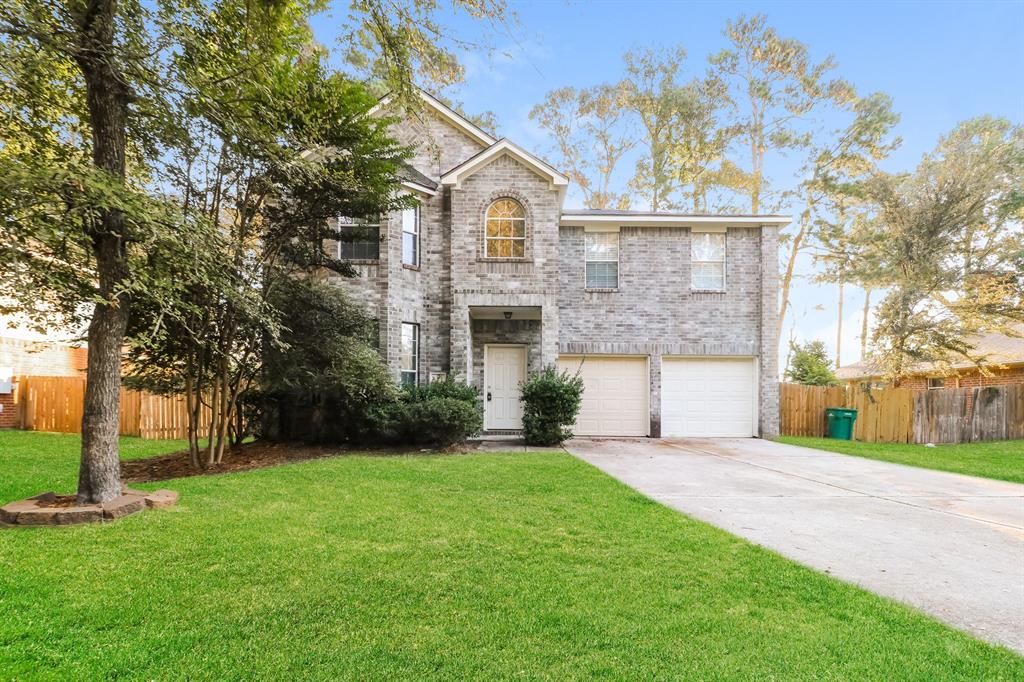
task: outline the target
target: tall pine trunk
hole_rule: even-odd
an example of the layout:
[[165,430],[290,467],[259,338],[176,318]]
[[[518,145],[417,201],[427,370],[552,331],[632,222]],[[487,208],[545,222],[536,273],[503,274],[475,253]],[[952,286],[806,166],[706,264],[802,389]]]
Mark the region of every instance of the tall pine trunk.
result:
[[[95,258],[100,299],[96,306],[88,329],[87,384],[84,400],[80,471],[77,497],[81,503],[96,503],[108,501],[122,494],[118,442],[121,369],[121,351],[129,316],[128,298],[120,289],[128,276],[128,268],[123,215],[117,209],[101,209],[89,231]],[[114,182],[123,184],[125,177],[126,128],[130,95],[121,75],[115,71],[114,41],[117,0],[88,0],[75,18],[79,45],[75,60],[84,77],[92,139],[93,165],[107,173]]]
[[870,301],[872,290],[869,288],[865,290],[865,294],[860,337],[860,359],[864,360],[866,354],[869,325],[868,320],[870,312]]
[[838,308],[837,331],[836,353],[835,364],[837,370],[841,365],[841,350],[843,323],[844,297],[844,290],[845,282],[843,276],[840,274],[838,282]]

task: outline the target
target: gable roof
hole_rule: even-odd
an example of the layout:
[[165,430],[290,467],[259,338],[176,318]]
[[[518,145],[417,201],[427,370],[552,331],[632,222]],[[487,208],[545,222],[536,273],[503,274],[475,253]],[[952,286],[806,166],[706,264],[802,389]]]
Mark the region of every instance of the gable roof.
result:
[[568,185],[568,178],[546,162],[511,142],[505,137],[495,143],[442,174],[441,179],[441,185],[459,187],[462,180],[471,175],[495,159],[503,155],[509,155],[516,159],[542,177],[548,180],[552,188],[559,187],[564,187]]
[[[494,144],[497,140],[491,135],[459,113],[448,106],[432,95],[417,87],[415,89],[421,100],[431,109],[451,124],[482,145],[489,146]],[[376,105],[369,110],[369,114],[373,114],[389,104],[394,98],[393,93],[389,93],[378,101]]]
[[[1024,364],[1024,324],[1016,326],[1016,331],[1023,336],[1016,337],[994,332],[971,337],[967,340],[973,347],[972,353],[985,359],[977,364],[965,358],[951,363],[948,368],[955,370],[973,369],[979,366],[992,366]],[[845,380],[853,380],[881,376],[881,371],[869,361],[863,361],[840,367],[836,372],[836,377]],[[917,375],[942,373],[943,369],[938,363],[923,362],[915,365],[909,373]]]

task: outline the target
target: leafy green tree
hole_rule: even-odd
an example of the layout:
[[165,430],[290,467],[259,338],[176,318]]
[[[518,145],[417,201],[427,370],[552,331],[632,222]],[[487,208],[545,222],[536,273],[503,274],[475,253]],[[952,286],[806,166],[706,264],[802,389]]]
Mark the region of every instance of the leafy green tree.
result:
[[1020,228],[1024,215],[1024,127],[997,118],[983,117],[963,122],[924,158],[913,174],[894,176],[879,173],[865,184],[865,197],[870,201],[880,230],[873,238],[873,253],[876,263],[875,282],[889,291],[878,308],[870,356],[889,379],[897,383],[919,362],[945,364],[962,357],[981,362],[968,341],[972,335],[991,330],[1016,335],[1016,326],[1024,317],[1024,234]]
[[[339,82],[312,93],[322,106],[307,109],[301,88],[311,81],[287,78],[304,72],[303,63],[315,48],[286,60],[260,61],[294,36],[293,26],[307,29],[309,16],[325,7],[319,0],[273,0],[261,3],[160,0],[154,4],[130,0],[71,0],[59,4],[37,0],[12,0],[0,7],[0,61],[3,71],[0,131],[0,264],[9,275],[0,282],[4,311],[24,314],[43,327],[56,316],[69,324],[88,320],[89,357],[78,496],[84,502],[103,502],[120,494],[118,436],[121,354],[133,307],[148,299],[170,302],[167,291],[154,296],[167,277],[151,278],[148,261],[158,248],[190,252],[191,236],[178,245],[178,237],[221,227],[225,220],[241,230],[256,216],[269,250],[307,266],[321,260],[309,240],[289,241],[289,231],[314,231],[316,212],[329,207],[334,199],[314,200],[307,211],[300,206],[339,180],[345,166],[391,162],[366,155],[359,139],[345,139],[339,148],[357,153],[349,160],[330,158],[331,139],[308,139],[306,155],[295,160],[297,131],[279,143],[286,155],[255,159],[276,169],[261,182],[244,182],[251,194],[233,206],[207,186],[194,187],[194,174],[207,171],[221,187],[234,183],[237,157],[222,163],[204,151],[218,140],[229,141],[238,122],[267,136],[291,124],[308,134],[311,129],[358,132],[359,125],[325,126],[317,116],[354,113],[364,107],[361,95],[348,98],[356,107],[343,106],[346,91]],[[405,93],[411,92],[411,75],[417,67],[456,74],[452,50],[434,46],[444,36],[435,2],[370,0],[352,5],[348,47],[374,59],[379,73]],[[455,3],[477,20],[504,16],[503,2]],[[290,96],[270,108],[257,89],[268,82]],[[248,259],[250,242],[232,237],[235,261]],[[280,37],[247,19],[256,14],[273,27],[288,27]],[[183,175],[165,160],[194,162]],[[301,188],[294,192],[265,192],[263,188]],[[211,200],[196,210],[193,195]],[[323,69],[323,59],[316,58],[308,69]],[[230,315],[239,309],[235,300],[225,307]],[[252,201],[264,207],[253,212]]]
[[[218,237],[209,247],[222,249],[221,270],[213,273],[191,267],[182,279],[186,284],[178,306],[162,313],[162,334],[146,334],[144,327],[156,312],[140,317],[130,364],[135,382],[184,394],[189,408],[189,441],[194,465],[207,467],[221,464],[240,398],[260,375],[261,360],[278,342],[283,318],[292,305],[275,295],[278,289],[297,292],[289,283],[296,277],[309,277],[325,271],[344,276],[354,274],[351,266],[325,250],[324,243],[345,239],[336,217],[372,218],[403,206],[409,201],[397,194],[399,166],[406,153],[387,134],[388,119],[367,115],[376,100],[362,86],[326,69],[326,53],[315,47],[309,28],[293,14],[226,0],[219,5],[220,22],[205,22],[202,16],[181,17],[174,30],[182,49],[173,65],[175,80],[186,93],[177,116],[190,144],[173,151],[162,169],[187,213],[216,226]],[[210,415],[205,457],[198,455],[200,415],[205,407]],[[244,64],[246,80],[233,83],[229,74]],[[167,382],[169,368],[176,369],[176,381]]]
[[679,112],[685,106],[683,94],[678,84],[678,75],[686,54],[685,50],[680,46],[662,51],[648,48],[633,51],[624,54],[625,76],[622,82],[625,104],[638,120],[644,135],[644,152],[637,164],[630,186],[633,191],[649,198],[650,211],[658,211],[667,208],[677,187],[671,163],[670,151]]
[[589,209],[628,208],[629,198],[627,194],[613,192],[611,186],[612,178],[619,160],[637,144],[626,120],[627,112],[623,107],[624,93],[621,86],[604,84],[581,90],[569,87],[548,92],[544,102],[533,107],[529,117],[554,138],[557,162],[583,194],[584,202]]
[[3,232],[0,257],[7,276],[0,286],[0,298],[42,327],[56,315],[74,323],[88,318],[88,382],[85,393],[78,497],[81,502],[104,502],[121,494],[118,442],[121,351],[134,295],[150,290],[142,264],[145,253],[173,243],[182,223],[160,198],[144,191],[145,161],[157,154],[162,131],[159,65],[163,50],[156,39],[152,12],[138,3],[97,0],[51,3],[34,0],[13,0],[0,8],[0,57],[5,73],[3,130],[4,148],[0,158],[0,227]]
[[[863,224],[862,213],[855,209],[865,203],[863,184],[877,169],[877,164],[888,156],[901,142],[891,134],[900,117],[892,111],[892,100],[881,92],[859,97],[849,88],[841,110],[851,117],[846,127],[819,136],[813,143],[806,168],[807,178],[800,186],[799,192],[805,203],[793,230],[784,242],[784,264],[780,280],[779,330],[790,305],[790,293],[796,273],[797,262],[801,254],[813,249],[817,264],[823,267],[816,277],[819,282],[834,282],[840,286],[838,335],[841,340],[843,322],[843,293],[847,282],[867,282],[867,270],[854,270],[854,262],[868,262],[859,258],[867,244],[853,243],[852,234],[858,224]],[[837,340],[837,364],[842,341]]]
[[748,148],[750,167],[746,189],[751,213],[761,213],[769,193],[765,161],[767,152],[806,149],[812,138],[810,115],[816,107],[844,97],[849,86],[840,80],[827,80],[826,76],[836,65],[830,56],[818,64],[812,60],[806,46],[796,40],[783,38],[769,25],[765,15],[741,16],[737,20],[728,22],[724,33],[731,45],[710,58],[712,73],[733,90],[730,100],[734,105],[742,140]]
[[314,442],[337,442],[358,438],[372,428],[373,411],[398,399],[398,388],[376,349],[375,326],[359,303],[351,300],[340,288],[309,278],[282,279],[271,296],[270,304],[279,312],[280,334],[278,343],[268,346],[260,377],[261,402],[266,409],[265,426],[273,438],[282,436]]
[[723,210],[732,203],[711,195],[723,192],[731,192],[742,185],[743,171],[726,156],[739,130],[737,126],[728,124],[724,119],[728,104],[728,94],[726,84],[713,75],[703,79],[695,79],[678,90],[677,103],[678,110],[669,136],[668,149],[669,164],[677,189],[689,198],[672,204],[687,208],[695,213],[705,213],[714,210]]
[[823,341],[810,341],[800,345],[790,341],[791,356],[786,374],[788,380],[798,384],[821,386],[834,386],[840,383],[833,371]]

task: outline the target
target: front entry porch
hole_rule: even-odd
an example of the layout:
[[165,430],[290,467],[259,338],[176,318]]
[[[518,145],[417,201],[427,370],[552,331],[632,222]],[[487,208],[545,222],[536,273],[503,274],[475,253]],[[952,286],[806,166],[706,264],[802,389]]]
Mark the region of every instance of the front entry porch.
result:
[[543,367],[543,335],[545,321],[542,306],[468,306],[469,327],[468,350],[469,381],[480,389],[484,412],[484,428],[486,432],[515,433],[522,429],[522,407],[520,401],[520,383],[531,373]]

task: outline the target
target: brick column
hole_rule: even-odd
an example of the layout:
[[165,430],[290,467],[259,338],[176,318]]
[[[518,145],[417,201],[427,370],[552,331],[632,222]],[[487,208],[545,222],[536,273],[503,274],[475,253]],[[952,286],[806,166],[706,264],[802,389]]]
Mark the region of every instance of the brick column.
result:
[[450,347],[451,351],[451,375],[460,377],[468,383],[472,383],[473,378],[472,367],[472,342],[471,325],[468,306],[466,306],[460,296],[456,295],[452,308],[451,315]]
[[761,302],[759,371],[760,375],[759,429],[761,438],[776,438],[779,433],[778,339],[779,317],[778,228],[771,226],[764,226],[761,232]]
[[558,307],[556,302],[548,297],[544,302],[541,312],[542,319],[541,326],[541,360],[543,366],[555,365],[558,358],[558,340],[559,330],[558,323]]
[[649,356],[649,372],[650,386],[649,391],[650,437],[657,438],[661,436],[661,387],[662,365],[662,355],[659,353],[651,353]]

